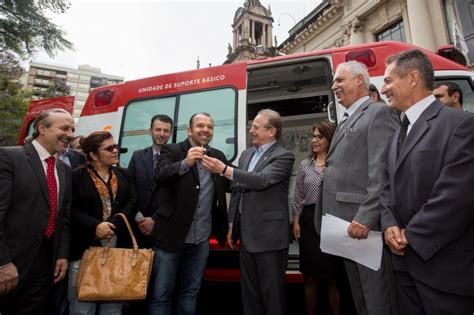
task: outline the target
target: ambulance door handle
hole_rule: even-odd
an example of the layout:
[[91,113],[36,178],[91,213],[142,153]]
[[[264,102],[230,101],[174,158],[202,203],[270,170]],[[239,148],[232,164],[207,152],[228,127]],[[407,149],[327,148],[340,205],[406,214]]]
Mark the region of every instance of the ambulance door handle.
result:
[[328,104],[327,109],[327,116],[329,121],[335,123],[336,121],[336,112],[335,103],[332,101]]

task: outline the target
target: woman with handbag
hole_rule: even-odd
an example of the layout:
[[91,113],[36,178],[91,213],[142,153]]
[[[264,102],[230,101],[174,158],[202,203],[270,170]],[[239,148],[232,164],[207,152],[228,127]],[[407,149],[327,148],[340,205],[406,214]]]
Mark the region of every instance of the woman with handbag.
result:
[[128,218],[132,217],[135,206],[136,196],[135,186],[132,179],[127,170],[117,166],[119,149],[110,132],[98,131],[81,140],[81,146],[88,161],[86,166],[74,170],[72,174],[72,199],[70,225],[71,231],[68,295],[71,315],[80,314],[96,314],[97,307],[100,315],[107,314],[122,314],[122,303],[92,303],[79,301],[76,288],[76,282],[82,256],[85,250],[92,246],[105,246],[107,242],[111,242],[113,247],[130,247],[130,237],[122,219],[116,213],[123,212]]

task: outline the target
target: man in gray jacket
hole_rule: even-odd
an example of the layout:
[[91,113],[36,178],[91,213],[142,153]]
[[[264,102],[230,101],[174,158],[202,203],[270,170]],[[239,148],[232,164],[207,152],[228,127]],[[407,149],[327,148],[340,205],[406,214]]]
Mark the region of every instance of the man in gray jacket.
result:
[[[250,129],[253,147],[243,151],[238,164],[238,168],[227,167],[221,162],[207,156],[203,157],[204,166],[208,168],[213,172],[218,172],[232,180],[232,194],[228,213],[229,223],[234,226],[233,236],[231,226],[227,236],[228,244],[234,248],[234,240],[239,236],[241,240],[240,253],[241,283],[244,314],[269,314],[273,315],[286,314],[285,283],[285,274],[288,255],[289,237],[288,194],[289,182],[294,161],[293,153],[283,148],[277,141],[280,137],[282,132],[282,120],[279,114],[272,110],[266,109],[260,111],[255,118]],[[236,225],[240,225],[240,229],[235,229]]]
[[[339,124],[328,152],[323,183],[322,209],[317,209],[320,214],[315,216],[316,230],[320,231],[321,221],[321,212],[331,214],[349,222],[348,235],[353,238],[366,239],[370,230],[381,231],[379,197],[386,179],[384,169],[387,145],[397,127],[399,119],[396,111],[383,104],[372,101],[368,96],[369,76],[366,66],[356,61],[352,61],[338,65],[332,88],[341,104],[346,108],[344,115]],[[394,286],[391,276],[392,271],[388,260],[383,256],[381,267],[378,271],[374,271],[350,260],[344,259],[345,266],[358,314],[393,314],[398,312],[392,308],[396,302]]]

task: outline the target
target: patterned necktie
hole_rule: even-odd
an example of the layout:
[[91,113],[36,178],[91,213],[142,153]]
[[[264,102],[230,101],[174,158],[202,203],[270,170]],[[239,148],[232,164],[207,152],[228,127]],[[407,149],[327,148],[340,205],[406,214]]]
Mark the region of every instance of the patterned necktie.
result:
[[157,166],[159,165],[160,159],[160,154],[156,153],[154,153],[153,158],[153,171],[155,171]]
[[400,153],[400,152],[406,138],[408,127],[410,123],[410,122],[406,114],[403,114],[403,116],[401,120],[401,125],[399,137],[398,142],[398,157]]
[[49,199],[51,208],[50,215],[45,233],[46,238],[50,238],[54,233],[56,217],[57,203],[57,187],[56,178],[54,173],[55,161],[55,156],[50,156],[47,160],[47,177],[46,175],[47,180],[49,195]]

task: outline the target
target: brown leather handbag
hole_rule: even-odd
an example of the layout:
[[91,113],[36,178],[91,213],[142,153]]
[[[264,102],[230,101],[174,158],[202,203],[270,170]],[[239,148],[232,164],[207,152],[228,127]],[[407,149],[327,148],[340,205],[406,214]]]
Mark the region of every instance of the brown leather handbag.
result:
[[77,281],[78,300],[82,301],[125,301],[142,300],[146,298],[147,289],[153,264],[154,252],[150,249],[139,249],[137,243],[126,216],[122,213],[117,213],[125,222],[133,243],[133,248],[111,248],[111,240],[103,247],[91,247],[84,252],[80,265]]

